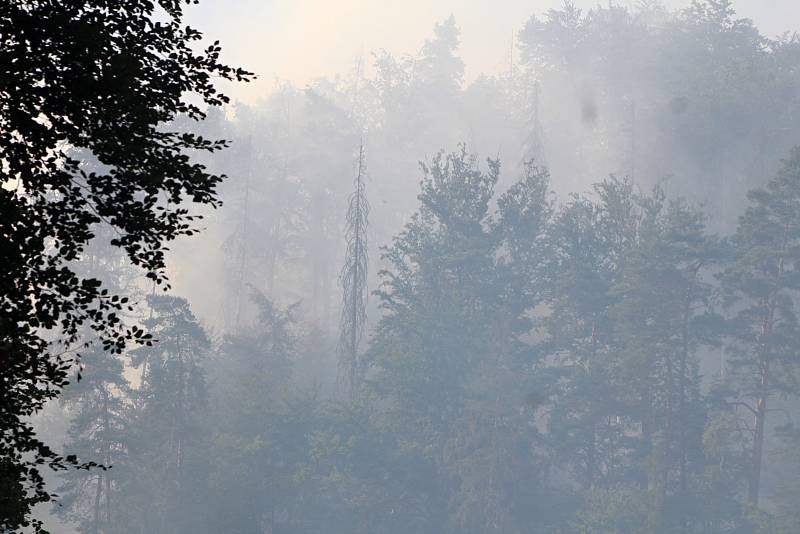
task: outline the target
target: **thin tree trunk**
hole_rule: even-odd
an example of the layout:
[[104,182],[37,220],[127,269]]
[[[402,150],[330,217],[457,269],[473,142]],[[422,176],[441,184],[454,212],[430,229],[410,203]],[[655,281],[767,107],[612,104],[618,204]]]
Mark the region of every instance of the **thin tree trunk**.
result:
[[[769,382],[769,362],[767,354],[767,344],[773,328],[776,299],[774,294],[769,301],[767,316],[762,326],[761,351],[759,365],[759,394],[756,404],[754,427],[755,427],[753,449],[752,468],[748,490],[748,502],[754,506],[758,506],[760,490],[760,482],[763,459],[764,438]],[[783,263],[781,259],[779,273],[783,271]]]
[[666,377],[666,420],[660,443],[653,445],[652,453],[656,463],[653,470],[653,495],[652,508],[650,512],[650,532],[655,533],[659,532],[662,528],[666,498],[666,494],[669,478],[669,473],[672,463],[671,447],[673,439],[673,422],[674,418],[673,405],[674,382],[673,377],[674,370],[671,358],[666,355],[664,362]]
[[[103,419],[104,431],[106,434],[104,445],[104,460],[106,468],[111,466],[111,455],[109,439],[110,439],[110,428],[108,399],[108,392],[103,386]],[[105,484],[106,523],[108,527],[111,521],[110,488],[110,478],[107,473],[104,473],[103,477]]]
[[755,429],[753,453],[753,462],[748,494],[748,503],[758,507],[760,490],[760,482],[762,467],[764,438],[765,432],[765,424],[767,409],[767,390],[769,382],[769,361],[762,361],[761,380],[761,393],[757,401],[755,417]]
[[689,347],[688,332],[689,310],[690,306],[688,293],[687,295],[684,310],[681,335],[682,341],[682,347],[679,365],[679,385],[678,410],[680,423],[679,434],[680,443],[679,452],[680,456],[679,461],[679,480],[681,492],[685,494],[687,490],[687,460],[685,423],[686,379]]
[[97,479],[96,491],[95,495],[94,506],[93,531],[94,534],[99,534],[100,509],[100,505],[102,492],[103,478],[103,474],[99,472]]
[[[653,411],[652,407],[653,399],[652,389],[648,383],[647,389],[644,395],[644,412],[642,415],[642,439],[644,447],[648,454],[652,454],[653,450]],[[643,471],[643,475],[641,479],[641,488],[643,492],[649,492],[654,482],[653,472],[647,466]]]
[[[111,496],[110,485],[111,483],[110,476],[106,473],[104,477],[105,485],[105,492],[106,514],[106,523],[108,527],[110,527],[111,521]],[[108,457],[110,462],[110,455],[109,457]]]
[[[594,477],[597,470],[596,462],[597,452],[596,450],[597,446],[596,425],[593,414],[590,423],[590,440],[587,455],[587,488],[591,489],[594,485]],[[589,364],[589,379],[592,380],[592,375],[591,370],[595,362],[597,346],[597,322],[595,319],[592,323],[591,346],[591,360]]]
[[[679,444],[678,448],[679,476],[679,485],[681,496],[685,497],[688,489],[687,468],[686,419],[686,387],[689,350],[689,321],[691,310],[691,299],[690,290],[687,286],[685,297],[681,329],[681,350],[679,363],[678,406],[678,419],[679,423],[678,434]],[[681,532],[685,532],[687,527],[685,514],[680,512],[679,528]]]
[[355,396],[359,370],[358,353],[358,337],[360,329],[359,313],[361,292],[362,286],[360,282],[360,273],[358,268],[362,251],[360,250],[361,242],[361,198],[360,194],[361,184],[361,178],[363,155],[363,142],[359,150],[359,164],[356,187],[356,212],[355,216],[356,224],[354,228],[355,235],[354,240],[353,280],[352,287],[351,301],[352,326],[350,335],[352,366],[350,381],[351,394]]

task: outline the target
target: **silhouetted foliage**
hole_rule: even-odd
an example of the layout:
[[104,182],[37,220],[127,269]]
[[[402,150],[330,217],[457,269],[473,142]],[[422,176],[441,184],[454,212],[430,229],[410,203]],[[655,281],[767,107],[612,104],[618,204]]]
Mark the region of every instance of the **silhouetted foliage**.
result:
[[[97,225],[110,225],[116,233],[109,244],[124,249],[131,261],[159,283],[165,282],[164,244],[179,236],[193,234],[195,218],[184,203],[219,205],[214,190],[222,178],[190,160],[188,151],[217,151],[226,143],[164,127],[180,114],[199,121],[206,112],[184,96],[194,94],[206,105],[218,106],[229,100],[214,88],[215,77],[245,81],[250,74],[219,63],[220,46],[216,43],[196,52],[201,33],[182,24],[183,1],[177,0],[119,2],[95,0],[75,2],[12,0],[0,6],[0,233],[2,237],[0,285],[0,473],[2,484],[20,495],[14,506],[0,507],[0,528],[14,529],[29,522],[25,516],[31,505],[51,498],[37,467],[44,463],[55,469],[91,465],[91,458],[63,457],[38,439],[27,419],[67,385],[69,371],[88,342],[84,334],[90,328],[102,349],[118,353],[129,343],[150,340],[141,328],[125,325],[119,315],[128,307],[127,298],[110,294],[96,278],[80,276],[71,266],[95,235]],[[97,162],[89,169],[80,162],[83,158]]]

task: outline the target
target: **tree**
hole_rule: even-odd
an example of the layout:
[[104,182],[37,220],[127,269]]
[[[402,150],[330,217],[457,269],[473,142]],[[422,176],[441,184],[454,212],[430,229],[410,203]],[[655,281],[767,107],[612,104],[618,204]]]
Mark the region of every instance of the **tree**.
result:
[[248,295],[248,287],[252,285],[262,290],[271,298],[283,298],[296,291],[287,278],[298,272],[296,268],[286,268],[300,256],[299,238],[304,229],[305,180],[294,173],[295,153],[306,140],[301,134],[305,132],[304,93],[285,83],[260,106],[253,107],[237,102],[235,120],[221,118],[215,135],[231,139],[233,147],[214,157],[210,163],[215,172],[222,172],[230,177],[220,188],[219,193],[228,208],[211,225],[210,233],[221,232],[225,236],[221,244],[224,270],[229,273],[216,288],[220,295],[221,304],[219,312],[226,331],[232,331],[251,322],[255,313]]
[[340,276],[343,293],[340,326],[339,353],[339,368],[340,378],[345,382],[350,394],[354,395],[359,387],[363,364],[359,360],[359,347],[366,323],[367,286],[368,264],[367,234],[369,210],[369,205],[365,193],[364,145],[363,140],[359,150],[357,175],[354,183],[355,189],[349,198],[345,232],[346,248],[345,261]]
[[[631,531],[630,520],[647,532],[682,531],[704,524],[697,496],[703,493],[705,459],[701,446],[707,410],[700,389],[698,347],[712,343],[721,331],[711,312],[712,290],[707,281],[712,268],[721,260],[716,240],[705,232],[704,215],[681,199],[669,201],[659,186],[648,196],[636,192],[631,181],[611,178],[594,185],[596,198],[576,196],[561,210],[552,229],[555,253],[550,268],[552,281],[551,312],[544,321],[549,335],[541,347],[551,356],[541,372],[551,377],[552,406],[548,415],[548,441],[554,454],[583,488],[579,494],[585,503],[576,515],[577,525],[590,531]],[[638,493],[643,499],[620,509],[619,500]]]
[[463,82],[464,70],[464,63],[456,54],[459,44],[460,30],[456,24],[455,16],[451,15],[446,19],[436,23],[434,29],[434,38],[426,41],[414,68],[415,81],[429,92],[437,104],[443,104],[453,97],[459,90]]
[[296,465],[305,459],[308,412],[294,402],[301,398],[292,387],[293,365],[297,356],[298,327],[296,321],[297,305],[282,310],[260,293],[255,291],[251,296],[258,312],[255,324],[225,337],[210,363],[211,403],[209,412],[217,423],[206,427],[213,437],[211,470],[213,505],[213,523],[209,525],[209,530],[241,533],[262,532],[265,527],[274,532],[283,512],[292,514],[297,497],[295,487]]
[[[124,250],[133,263],[144,268],[151,279],[165,283],[164,243],[182,235],[192,235],[195,218],[183,203],[218,205],[214,187],[223,179],[191,161],[187,151],[216,151],[226,144],[163,127],[179,114],[201,120],[206,112],[185,95],[194,94],[207,106],[220,106],[229,100],[214,87],[213,79],[248,80],[251,74],[219,63],[220,46],[216,43],[196,52],[200,32],[182,25],[184,3],[179,0],[116,2],[93,0],[73,2],[13,0],[0,7],[0,232],[4,245],[0,254],[0,362],[0,485],[16,489],[15,504],[0,508],[0,528],[13,529],[29,522],[25,518],[33,504],[51,499],[37,467],[41,462],[59,470],[78,463],[76,458],[64,458],[37,438],[26,418],[40,409],[47,400],[57,397],[67,381],[85,325],[95,331],[104,349],[120,352],[129,340],[143,340],[147,336],[139,328],[125,328],[118,314],[126,303],[102,289],[99,280],[78,275],[69,264],[80,257],[98,224],[109,224],[117,232],[111,244]],[[87,172],[80,165],[81,154],[99,161],[100,170]]]
[[335,178],[352,173],[352,148],[359,138],[355,125],[345,112],[331,97],[310,88],[305,92],[307,120],[304,129],[306,144],[303,150],[296,153],[294,167],[303,180],[304,192],[307,197],[304,216],[305,224],[301,244],[305,258],[309,265],[307,285],[312,288],[308,304],[312,307],[314,321],[326,332],[331,332],[333,302],[336,273],[331,267],[335,264],[336,241],[334,237],[341,226],[342,214],[337,208],[337,198],[345,199],[349,192],[342,181]]
[[[56,514],[74,523],[81,532],[97,534],[112,531],[120,494],[118,477],[120,464],[124,465],[127,453],[131,391],[128,381],[124,375],[124,362],[120,355],[92,346],[82,357],[78,371],[82,379],[70,384],[61,399],[66,409],[64,415],[71,418],[64,449],[82,458],[95,458],[113,469],[82,469],[68,470],[61,473],[62,482],[57,490],[60,497],[53,507]],[[124,251],[110,247],[99,238],[88,245],[81,261],[74,267],[81,275],[99,279],[114,293],[136,294],[136,274],[127,261]],[[102,228],[103,236],[109,238],[110,230]]]
[[[535,273],[543,262],[544,240],[550,213],[547,173],[530,165],[520,181],[497,199],[497,210],[490,209],[500,169],[497,160],[489,160],[484,172],[462,146],[459,152],[435,155],[430,165],[423,165],[419,210],[383,254],[389,266],[381,273],[383,284],[377,294],[386,313],[379,322],[368,352],[372,390],[385,403],[384,423],[398,446],[391,459],[401,458],[389,476],[405,490],[393,509],[419,532],[517,532],[539,511],[545,512],[549,501],[536,491],[535,430],[532,421],[534,410],[524,409],[533,358],[519,338],[531,328],[528,313],[541,301],[542,287]],[[526,491],[514,491],[527,480]],[[549,526],[539,517],[543,531]]]
[[597,486],[608,486],[623,476],[620,452],[626,441],[619,418],[622,414],[618,397],[619,385],[614,378],[617,368],[614,362],[614,324],[610,309],[616,300],[610,289],[618,282],[630,251],[634,246],[639,215],[632,182],[612,177],[594,185],[595,199],[575,196],[558,213],[551,230],[553,253],[548,267],[552,288],[548,296],[550,312],[543,320],[547,335],[540,349],[551,355],[552,363],[540,372],[553,377],[547,389],[553,403],[548,422],[549,439],[557,459],[564,462],[577,481],[587,490]]
[[776,428],[782,443],[777,456],[782,462],[782,472],[774,497],[775,507],[767,517],[772,530],[763,527],[757,533],[762,534],[789,534],[800,529],[800,511],[797,507],[800,497],[800,433],[793,423]]
[[800,392],[793,377],[800,363],[797,356],[800,343],[800,326],[797,319],[796,300],[800,282],[800,148],[794,148],[778,173],[764,188],[751,191],[748,195],[750,205],[740,219],[734,241],[735,257],[721,279],[732,314],[730,333],[727,341],[732,385],[739,390],[735,402],[753,417],[748,484],[748,502],[757,507],[760,497],[769,399],[779,394],[797,396]]
[[714,238],[706,234],[703,214],[679,199],[668,202],[658,186],[653,193],[638,200],[641,212],[635,245],[630,251],[618,281],[611,290],[617,298],[610,311],[615,325],[615,379],[618,385],[622,419],[628,429],[636,428],[637,438],[630,460],[633,468],[631,474],[648,492],[648,532],[686,530],[693,519],[697,523],[703,519],[693,497],[702,478],[693,475],[702,471],[704,463],[701,441],[706,419],[699,374],[698,347],[713,341],[720,333],[716,322],[707,320],[710,303],[711,288],[703,280],[709,268],[719,261],[719,249]]
[[151,346],[138,347],[130,352],[132,366],[141,370],[141,382],[134,395],[134,410],[129,417],[128,453],[123,490],[126,498],[118,508],[125,517],[121,518],[119,530],[129,532],[194,532],[204,521],[203,508],[194,505],[202,494],[197,489],[206,486],[207,460],[203,453],[204,434],[203,415],[207,406],[207,388],[204,365],[211,347],[207,334],[192,313],[186,300],[168,295],[152,295],[147,298],[153,314],[143,322],[158,341]]
[[95,458],[106,466],[117,467],[112,469],[68,470],[61,474],[62,484],[58,487],[59,501],[55,506],[55,513],[76,524],[80,532],[96,534],[110,531],[116,515],[119,493],[117,476],[120,471],[119,465],[125,463],[128,440],[128,402],[130,392],[129,385],[123,375],[123,362],[115,355],[97,348],[83,355],[82,364],[85,368],[82,381],[69,387],[62,398],[70,409],[67,413],[72,417],[65,449],[82,457]]
[[547,170],[527,162],[518,180],[499,196],[488,230],[492,266],[483,274],[485,286],[471,287],[479,302],[475,328],[486,344],[474,346],[480,351],[461,387],[460,400],[463,405],[452,423],[445,440],[444,471],[456,481],[450,495],[449,532],[551,532],[559,517],[558,496],[547,486],[549,471],[546,457],[541,453],[545,442],[536,424],[542,381],[533,369],[541,364],[540,355],[525,339],[538,325],[533,311],[546,300],[547,279],[544,275],[550,248],[549,234],[553,209],[550,194],[550,177]]

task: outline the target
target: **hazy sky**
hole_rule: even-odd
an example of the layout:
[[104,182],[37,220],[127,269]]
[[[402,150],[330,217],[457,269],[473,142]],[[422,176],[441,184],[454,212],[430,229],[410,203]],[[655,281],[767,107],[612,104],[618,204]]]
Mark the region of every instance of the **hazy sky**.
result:
[[[257,72],[260,78],[257,82],[228,91],[236,98],[251,101],[269,91],[277,80],[288,80],[301,86],[318,77],[348,71],[361,53],[370,62],[370,52],[383,48],[397,55],[416,52],[430,35],[435,22],[454,14],[462,32],[462,54],[467,66],[467,80],[482,72],[495,72],[508,66],[512,31],[518,31],[532,13],[542,13],[561,4],[562,0],[223,0],[203,0],[199,6],[191,7],[189,21],[211,38],[222,40],[226,61]],[[800,0],[733,0],[739,15],[751,18],[762,31],[770,37],[800,27]],[[573,0],[580,8],[587,8],[600,4],[606,5],[609,0]],[[665,0],[664,4],[672,9],[687,6],[690,0]],[[615,4],[629,5],[636,0],[615,0]]]

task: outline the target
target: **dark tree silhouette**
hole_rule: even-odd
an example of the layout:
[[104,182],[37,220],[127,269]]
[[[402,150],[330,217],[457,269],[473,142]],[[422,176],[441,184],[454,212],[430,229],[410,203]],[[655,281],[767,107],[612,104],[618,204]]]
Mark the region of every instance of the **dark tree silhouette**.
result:
[[[187,204],[219,205],[214,189],[223,178],[190,161],[189,151],[217,151],[226,143],[164,127],[180,115],[196,121],[206,116],[201,106],[220,106],[229,100],[215,88],[214,79],[247,80],[252,74],[220,63],[218,41],[202,50],[194,45],[202,34],[183,24],[183,0],[132,0],[121,3],[109,0],[9,0],[0,5],[0,243],[0,484],[0,532],[30,526],[41,531],[41,523],[28,517],[33,504],[51,499],[38,468],[42,463],[57,469],[93,465],[58,454],[36,437],[28,417],[60,394],[90,330],[106,350],[121,352],[128,341],[148,341],[143,330],[123,325],[118,313],[128,306],[126,298],[110,294],[98,280],[79,276],[71,266],[94,236],[96,224],[110,225],[116,233],[110,244],[123,249],[132,263],[143,268],[149,278],[166,285],[164,243],[196,231]],[[80,163],[82,159],[96,162],[91,172]]]

